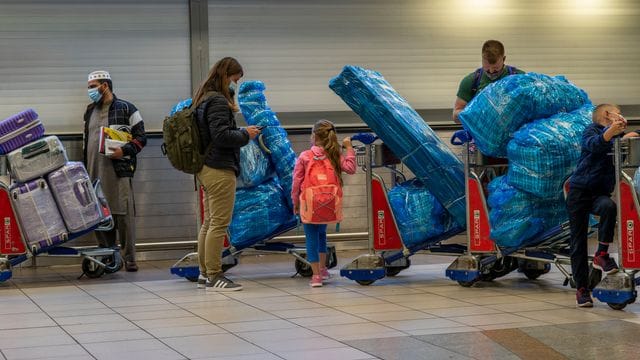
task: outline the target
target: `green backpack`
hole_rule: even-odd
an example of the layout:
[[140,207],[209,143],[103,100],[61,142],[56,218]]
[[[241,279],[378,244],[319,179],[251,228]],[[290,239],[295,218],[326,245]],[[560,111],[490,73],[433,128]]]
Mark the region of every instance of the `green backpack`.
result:
[[199,132],[196,108],[190,106],[176,112],[172,115],[165,118],[163,122],[163,143],[161,147],[163,154],[167,156],[172,166],[181,171],[190,174],[197,174],[203,167],[205,155],[202,151],[201,143],[202,141]]

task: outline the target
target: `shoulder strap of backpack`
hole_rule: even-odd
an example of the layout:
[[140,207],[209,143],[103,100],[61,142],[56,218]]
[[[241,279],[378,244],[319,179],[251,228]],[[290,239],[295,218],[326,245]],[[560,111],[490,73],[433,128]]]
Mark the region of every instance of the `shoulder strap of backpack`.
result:
[[517,68],[512,66],[506,65],[507,71],[508,71],[508,75],[512,75],[516,74],[518,69]]
[[474,79],[472,85],[471,91],[472,99],[477,94],[480,83],[483,73],[484,72],[482,67],[479,67],[474,73]]

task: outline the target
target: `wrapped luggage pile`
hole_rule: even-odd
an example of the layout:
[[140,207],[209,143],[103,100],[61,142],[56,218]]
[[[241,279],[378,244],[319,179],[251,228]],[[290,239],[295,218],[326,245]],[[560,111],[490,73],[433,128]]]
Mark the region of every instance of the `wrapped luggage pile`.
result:
[[103,208],[95,192],[93,185],[83,164],[78,162],[69,162],[63,145],[56,136],[44,137],[44,128],[33,108],[0,121],[0,155],[6,155],[9,165],[9,173],[16,182],[9,188],[11,202],[21,226],[26,244],[33,254],[45,252],[52,247],[64,243],[74,234],[78,234],[96,228],[106,215],[101,212]]
[[498,245],[506,247],[524,247],[543,232],[566,221],[567,217],[563,194],[563,184],[575,168],[581,149],[581,134],[591,122],[593,107],[586,93],[560,76],[554,77],[540,74],[530,73],[521,75],[513,75],[488,86],[471,101],[459,117],[465,129],[471,133],[478,149],[485,155],[509,158],[509,168],[506,176],[496,178],[490,183],[488,203],[490,209],[491,237]]
[[[368,125],[417,177],[447,212],[445,217],[451,216],[458,226],[465,226],[466,210],[464,195],[464,168],[462,163],[454,153],[440,139],[413,108],[393,88],[378,72],[348,65],[344,67],[339,75],[330,80],[329,87]],[[439,214],[431,213],[434,218],[420,220],[434,223],[441,220]],[[393,209],[403,214],[403,207],[414,208],[413,204],[408,203]],[[421,229],[415,228],[407,233],[405,228],[405,234],[412,234],[424,233]],[[417,207],[427,209],[432,206],[429,200]],[[444,227],[432,229],[432,232],[443,231]],[[417,199],[412,196],[407,199]],[[407,237],[414,238],[413,234]]]
[[[296,225],[297,221],[293,213],[290,197],[293,167],[295,166],[295,154],[287,138],[287,133],[281,126],[275,114],[268,105],[263,93],[265,86],[261,81],[242,82],[238,95],[239,106],[248,125],[266,126],[262,131],[262,140],[254,139],[240,149],[240,171],[237,183],[233,215],[229,230],[231,244],[237,248],[245,248]],[[191,98],[177,103],[171,110],[171,114],[191,105]]]

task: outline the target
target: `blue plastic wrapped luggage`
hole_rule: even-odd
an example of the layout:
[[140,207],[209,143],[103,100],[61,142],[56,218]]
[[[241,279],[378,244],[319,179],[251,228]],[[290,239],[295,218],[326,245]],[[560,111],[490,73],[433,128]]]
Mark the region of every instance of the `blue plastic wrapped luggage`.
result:
[[296,159],[296,155],[288,138],[287,133],[282,127],[278,119],[267,103],[264,93],[265,87],[261,81],[245,81],[240,86],[238,97],[239,106],[247,123],[251,125],[266,126],[262,131],[262,140],[270,152],[269,156],[277,174],[286,197],[286,202],[290,210],[293,208],[290,197],[292,186],[292,177]]
[[522,126],[514,135],[507,148],[509,163],[509,173],[508,180],[510,185],[541,198],[556,198],[561,191],[564,182],[574,170],[581,152],[581,135],[585,128],[592,122],[591,118],[593,107],[590,103],[571,113],[560,113],[544,119],[540,119]]
[[175,114],[177,112],[183,110],[183,109],[191,106],[192,104],[192,99],[190,98],[183,100],[174,105],[169,114],[169,116],[171,116]]
[[339,75],[330,80],[329,87],[363,120],[425,185],[460,226],[464,226],[466,215],[464,192],[464,170],[463,165],[453,152],[440,139],[404,98],[398,94],[380,73],[354,66],[345,66]]
[[252,140],[240,149],[240,170],[237,183],[237,188],[246,188],[258,185],[265,181],[268,177],[272,176],[273,170],[268,157],[262,150],[256,140]]
[[444,209],[437,200],[419,180],[413,179],[402,183],[394,187],[387,193],[388,199],[405,246],[410,248],[420,244],[428,245],[428,241],[449,230],[452,226],[452,220],[450,215]]
[[534,73],[528,73],[509,76],[491,84],[478,93],[458,116],[465,129],[471,133],[477,146],[483,154],[496,157],[507,157],[507,144],[514,133],[523,125],[535,119],[545,118],[560,112],[571,112],[590,102],[586,93],[562,76],[551,77],[546,75]]
[[270,238],[283,224],[295,222],[295,218],[292,212],[287,205],[286,201],[289,196],[285,196],[284,192],[276,178],[272,178],[267,181],[252,188],[237,189],[232,221],[229,227],[230,239],[231,244],[238,248],[242,248],[250,246],[260,241]]
[[489,185],[488,205],[490,209],[489,215],[491,227],[490,236],[498,246],[520,248],[528,245],[540,235],[555,226],[567,221],[568,217],[562,191],[553,199],[541,199],[513,187],[508,182],[507,176],[501,176],[494,179]]

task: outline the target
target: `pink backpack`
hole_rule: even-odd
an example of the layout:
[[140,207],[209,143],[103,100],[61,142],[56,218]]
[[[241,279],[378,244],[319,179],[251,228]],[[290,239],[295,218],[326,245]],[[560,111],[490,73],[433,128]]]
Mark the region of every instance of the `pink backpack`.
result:
[[319,157],[315,156],[311,151],[307,151],[301,156],[305,156],[309,159],[305,174],[304,179],[301,185],[300,202],[300,215],[302,223],[315,224],[323,224],[338,223],[343,219],[342,208],[342,201],[343,193],[339,178],[336,175],[333,167],[329,159],[326,155]]

